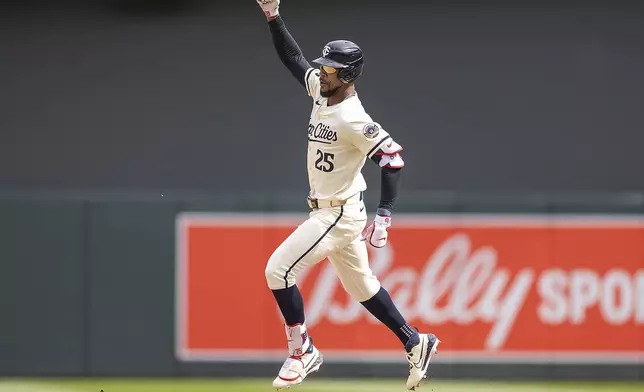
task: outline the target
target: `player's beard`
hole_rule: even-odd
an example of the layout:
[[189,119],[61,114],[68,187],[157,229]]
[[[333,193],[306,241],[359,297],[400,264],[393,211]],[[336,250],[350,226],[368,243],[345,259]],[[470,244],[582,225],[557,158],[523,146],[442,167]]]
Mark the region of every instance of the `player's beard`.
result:
[[332,96],[339,90],[341,86],[337,86],[337,87],[324,91],[320,91],[320,95],[325,98],[331,97]]

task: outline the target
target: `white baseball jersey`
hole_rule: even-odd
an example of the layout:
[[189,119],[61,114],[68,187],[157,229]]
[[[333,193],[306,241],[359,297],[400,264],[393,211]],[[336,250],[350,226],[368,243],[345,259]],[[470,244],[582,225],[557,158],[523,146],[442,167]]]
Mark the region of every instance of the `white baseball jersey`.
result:
[[327,99],[320,95],[319,69],[310,68],[305,75],[305,81],[309,96],[313,98],[313,106],[308,128],[308,143],[307,166],[310,189],[310,197],[318,199],[345,199],[368,188],[361,171],[367,158],[371,158],[379,149],[388,144],[390,148],[393,141],[387,132],[367,114],[356,94],[335,105],[327,106]]

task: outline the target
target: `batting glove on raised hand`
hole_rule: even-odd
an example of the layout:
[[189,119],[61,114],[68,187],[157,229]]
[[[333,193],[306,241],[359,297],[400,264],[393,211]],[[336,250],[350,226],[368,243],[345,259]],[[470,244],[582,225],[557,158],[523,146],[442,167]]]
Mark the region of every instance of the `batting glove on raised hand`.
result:
[[256,0],[256,1],[263,11],[267,17],[275,17],[279,15],[279,10],[280,0]]
[[376,215],[374,221],[362,231],[362,240],[365,241],[365,240],[374,247],[379,248],[384,247],[387,241],[388,235],[387,229],[391,226],[391,217],[389,216]]

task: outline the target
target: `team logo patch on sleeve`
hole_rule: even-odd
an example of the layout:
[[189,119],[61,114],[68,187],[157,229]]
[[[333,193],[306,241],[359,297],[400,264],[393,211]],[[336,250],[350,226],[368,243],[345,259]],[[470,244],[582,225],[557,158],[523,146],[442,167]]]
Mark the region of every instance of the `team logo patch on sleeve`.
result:
[[364,126],[363,131],[364,136],[368,139],[374,139],[379,133],[379,126],[373,123],[369,123]]

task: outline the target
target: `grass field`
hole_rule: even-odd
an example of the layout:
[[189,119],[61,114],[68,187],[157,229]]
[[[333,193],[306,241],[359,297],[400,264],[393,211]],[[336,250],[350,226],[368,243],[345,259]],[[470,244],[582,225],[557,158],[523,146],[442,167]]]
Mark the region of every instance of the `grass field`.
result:
[[[0,381],[0,392],[101,392],[182,392],[264,392],[274,391],[269,380],[258,379],[252,380],[215,380],[193,379],[184,380],[168,379],[151,380],[115,379],[63,380],[33,380],[7,379]],[[597,392],[644,392],[644,383],[581,383],[577,382],[565,383],[522,383],[518,382],[504,383],[469,381],[444,381],[429,381],[417,390],[421,392],[578,392],[586,391]],[[294,392],[387,392],[406,391],[403,380],[341,380],[337,381],[308,379],[301,385],[290,390]]]

